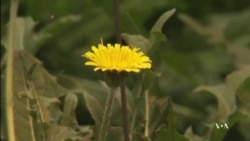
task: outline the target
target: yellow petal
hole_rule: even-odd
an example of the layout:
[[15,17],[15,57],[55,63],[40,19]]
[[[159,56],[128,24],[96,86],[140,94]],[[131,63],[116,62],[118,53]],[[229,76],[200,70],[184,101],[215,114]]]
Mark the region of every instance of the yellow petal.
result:
[[95,66],[94,71],[100,70],[103,71],[111,71],[115,70],[119,72],[123,71],[139,73],[142,69],[149,69],[151,68],[151,64],[152,62],[148,56],[144,55],[144,53],[138,48],[131,48],[128,46],[123,46],[119,44],[107,44],[107,46],[106,46],[102,44],[98,44],[98,47],[93,46],[91,47],[92,53],[91,51],[87,52],[82,56],[92,61],[89,61],[84,64],[86,65]]

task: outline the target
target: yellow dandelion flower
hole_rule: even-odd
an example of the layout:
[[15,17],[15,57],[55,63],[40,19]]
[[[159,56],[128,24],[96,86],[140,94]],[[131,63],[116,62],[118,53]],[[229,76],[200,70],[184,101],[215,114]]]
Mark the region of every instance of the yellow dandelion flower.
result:
[[151,64],[152,62],[148,56],[144,55],[144,53],[138,48],[131,48],[128,46],[124,46],[120,44],[110,45],[112,44],[107,44],[106,46],[101,43],[102,44],[98,44],[98,47],[94,46],[92,46],[92,52],[90,51],[87,52],[83,55],[81,56],[88,58],[90,61],[85,62],[85,65],[94,66],[95,66],[94,71],[100,70],[103,71],[115,71],[120,72],[124,71],[129,72],[134,72],[138,73],[142,69],[149,69],[151,68]]

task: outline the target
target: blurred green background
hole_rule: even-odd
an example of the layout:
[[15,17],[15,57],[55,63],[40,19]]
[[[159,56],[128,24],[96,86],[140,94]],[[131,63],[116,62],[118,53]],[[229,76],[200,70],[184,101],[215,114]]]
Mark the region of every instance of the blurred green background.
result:
[[[62,71],[66,73],[84,77],[88,77],[97,78],[96,75],[88,75],[92,72],[90,68],[84,67],[81,55],[85,50],[98,43],[101,37],[106,42],[115,42],[114,11],[112,2],[92,0],[57,0],[53,1],[47,0],[22,0],[19,7],[18,16],[31,17],[36,23],[33,28],[35,33],[31,34],[50,34],[51,36],[33,50],[34,54],[43,61],[46,68],[53,72],[58,72]],[[176,16],[180,13],[184,13],[189,15],[204,25],[208,25],[210,16],[217,15],[222,16],[225,20],[229,19],[230,24],[223,33],[225,32],[225,38],[231,41],[243,36],[242,34],[249,34],[249,29],[247,16],[250,3],[248,0],[240,0],[236,1],[232,0],[207,0],[203,1],[195,0],[188,1],[180,0],[162,0],[152,1],[134,0],[129,1],[121,0],[121,14],[122,32],[133,34],[142,34],[148,37],[148,32],[154,23],[161,14],[167,10],[174,8],[178,9],[176,13],[163,28],[163,33],[167,35],[168,41],[161,46],[160,50],[171,50],[183,57],[197,52],[201,53],[202,58],[209,57],[220,60],[221,59],[210,56],[214,52],[215,57],[220,57],[223,55],[223,44],[217,43],[212,45],[207,43],[206,38],[200,36],[193,31]],[[8,23],[10,0],[1,0],[1,32],[2,36],[6,32],[4,24]],[[222,76],[233,69],[229,60],[220,62],[227,66],[217,68],[215,64],[211,69],[221,69],[218,75]],[[185,62],[182,69],[183,73],[188,73],[184,65],[190,66],[185,58]],[[65,21],[59,23],[64,17]],[[245,17],[240,18],[245,13]],[[203,52],[207,55],[202,55]],[[192,58],[188,56],[189,60]]]

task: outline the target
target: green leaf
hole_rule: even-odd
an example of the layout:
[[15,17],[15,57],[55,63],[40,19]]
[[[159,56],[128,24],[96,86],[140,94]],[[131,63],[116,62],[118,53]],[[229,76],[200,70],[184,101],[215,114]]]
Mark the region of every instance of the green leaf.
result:
[[150,46],[153,46],[162,41],[167,41],[166,38],[165,34],[161,32],[153,32],[151,33],[150,34]]
[[163,26],[170,17],[174,14],[176,10],[174,9],[170,9],[172,10],[167,11],[161,15],[154,25],[151,29],[150,31],[151,33],[156,32],[161,32]]
[[165,97],[157,98],[151,94],[149,97],[150,101],[150,103],[148,103],[150,106],[150,114],[149,131],[149,135],[151,135],[158,127],[164,123],[165,123],[167,116],[167,115],[171,113],[168,113],[169,103],[169,97]]
[[165,125],[160,126],[160,128],[156,130],[155,137],[153,140],[156,141],[165,141],[169,140],[174,141],[188,141],[188,139],[178,133],[176,126],[176,120],[174,116],[173,110],[171,102],[168,102],[168,111],[167,124]]
[[[148,39],[141,35],[136,34],[132,35],[127,33],[123,33],[122,36],[125,41],[132,47],[137,47],[141,48],[142,51],[146,53],[147,52],[148,52],[152,54],[152,50],[151,48],[161,41],[166,41],[166,39],[165,35],[161,32],[163,26],[168,19],[174,14],[175,10],[176,9],[172,9],[162,14],[158,20],[156,22],[152,28],[150,32],[150,38]],[[149,51],[150,49],[150,52]]]
[[92,81],[85,79],[81,79],[70,76],[64,75],[59,75],[57,78],[57,82],[69,91],[75,93],[80,93],[78,101],[79,105],[84,109],[88,109],[92,117],[97,125],[100,125],[104,109],[105,101],[107,95],[107,91],[105,87],[103,87],[100,83],[93,81]]
[[154,81],[155,81],[158,76],[159,78],[159,74],[156,73],[158,72],[154,72],[150,70],[148,71],[146,71],[143,75],[142,79],[139,80],[141,81],[137,83],[140,83],[142,85],[142,89],[143,93],[146,89],[150,88],[150,87]]
[[208,18],[208,24],[205,26],[200,23],[200,22],[185,14],[178,14],[178,18],[192,29],[198,34],[204,37],[207,41],[215,46],[218,46],[218,43],[222,44],[226,47],[227,51],[230,55],[234,56],[234,63],[237,68],[241,68],[244,66],[249,64],[249,55],[248,55],[250,51],[248,47],[250,42],[249,34],[250,32],[249,24],[250,18],[249,19],[250,11],[248,10],[243,10],[238,12],[227,14],[229,13],[217,14],[211,14]]
[[184,134],[185,137],[187,138],[191,141],[203,141],[203,138],[199,136],[198,135],[193,133],[192,128],[190,125],[186,130]]
[[154,25],[153,26],[150,31],[149,45],[147,46],[149,46],[147,51],[149,55],[153,55],[155,51],[155,47],[158,46],[156,45],[162,41],[166,41],[166,37],[165,34],[162,33],[162,28],[163,26],[171,16],[175,13],[175,9],[174,9],[167,11],[161,15]]
[[233,126],[233,125],[242,120],[246,118],[247,116],[237,111],[236,111],[231,115],[230,115],[227,122],[224,122],[228,125],[228,129],[222,128],[217,129],[217,128],[218,127],[214,126],[211,137],[211,140],[222,141],[225,136]]
[[218,103],[217,120],[225,121],[228,117],[230,115],[234,112],[236,104],[235,101],[235,97],[234,93],[227,93],[228,89],[227,90],[227,86],[222,84],[223,85],[209,86],[200,86],[194,90],[194,92],[205,91],[206,91],[214,95],[217,99]]
[[66,16],[59,18],[56,19],[52,22],[46,26],[41,29],[41,32],[44,33],[50,32],[51,33],[54,35],[59,33],[59,32],[72,24],[80,21],[82,17],[78,15],[66,15]]
[[[46,70],[44,68],[41,62],[36,58],[29,53],[25,51],[21,51],[17,53],[17,57],[16,59],[21,61],[17,61],[17,63],[23,66],[24,72],[23,77],[24,77],[30,81],[32,81],[36,90],[37,94],[49,98],[53,98],[63,96],[67,93],[67,90],[62,87],[56,82],[56,78],[52,75]],[[19,74],[19,72],[15,72],[18,74]]]
[[[43,43],[52,37],[51,36],[51,35],[47,33],[36,33],[33,31],[34,27],[37,24],[31,17],[23,18],[20,17],[16,19],[16,23],[15,28],[16,32],[15,33],[15,37],[16,41],[12,41],[15,43],[15,50],[20,50],[24,49],[32,53],[32,54],[36,53],[36,52],[42,44]],[[8,40],[8,35],[5,35],[3,39],[2,40],[3,44],[7,49],[8,45],[6,41]]]
[[169,140],[174,141],[189,141],[188,139],[181,135],[172,127],[167,127],[164,125],[160,127],[156,132],[156,139],[153,140],[156,141],[165,141]]
[[[230,43],[228,43],[227,49],[229,54],[232,56],[234,56],[234,58],[233,62],[237,69],[238,68],[244,68],[242,67],[246,66],[250,64],[250,58],[249,53],[250,55],[250,50],[247,46],[243,46],[237,45]],[[249,38],[250,40],[250,37]]]
[[95,97],[86,91],[85,92],[83,95],[86,105],[89,111],[90,112],[92,117],[95,121],[98,126],[101,125],[101,120],[103,115],[104,107],[104,106],[100,104],[100,102],[95,98],[97,97]]
[[[25,84],[25,79],[22,78],[24,77],[15,77],[17,75],[14,75],[15,78],[14,85],[14,96],[13,100],[14,106],[13,104],[14,112],[14,118],[15,116],[14,122],[16,134],[15,132],[16,139],[17,138],[21,140],[24,140],[37,141],[37,139],[35,136],[34,124],[33,123],[32,118],[30,115],[30,111],[26,108],[31,106],[29,99],[25,98],[20,98],[19,93],[20,92],[22,92],[27,91],[27,87],[23,84]],[[22,76],[23,70],[19,67],[22,67],[16,64],[13,69],[19,72],[19,76]]]
[[218,104],[218,111],[217,116],[218,114],[218,120],[226,121],[226,120],[230,114],[231,115],[236,109],[236,93],[240,86],[246,79],[250,77],[250,66],[247,66],[239,70],[235,71],[227,76],[225,84],[223,84],[212,86],[200,86],[194,90],[195,92],[204,91],[210,92],[212,94],[217,98]]
[[58,123],[58,121],[60,121],[62,117],[62,112],[60,108],[60,102],[58,98],[49,98],[41,96],[39,96],[39,100],[41,107],[44,119],[44,124],[45,124],[49,125],[54,123]]
[[[57,77],[57,82],[58,82],[69,91],[72,92],[76,93],[80,93],[79,104],[82,105],[83,109],[88,109],[92,117],[97,125],[100,125],[103,113],[107,95],[109,94],[109,87],[104,83],[106,82],[97,82],[85,79],[81,79],[70,76],[62,75],[61,75]],[[113,123],[117,125],[123,124],[122,123],[122,116],[120,112],[121,110],[120,91],[117,89],[115,92],[115,98],[113,112],[111,120],[111,124]],[[129,89],[126,89],[127,100],[128,104],[128,112],[132,112],[131,107],[132,109],[132,95]]]
[[248,77],[250,77],[250,65],[247,65],[236,71],[235,71],[226,77],[226,83],[228,87],[231,92],[236,93],[237,90]]
[[130,47],[136,47],[140,48],[143,52],[147,52],[149,48],[149,43],[148,39],[141,35],[134,34],[134,35],[132,34],[124,33],[123,32],[122,37]]
[[248,77],[242,84],[238,89],[236,95],[239,103],[238,107],[239,105],[239,110],[243,113],[249,116],[250,118],[250,102],[249,104],[250,98],[250,77]]
[[[15,56],[14,69],[14,78],[15,78],[13,91],[14,89],[13,109],[14,107],[14,122],[16,134],[15,134],[18,139],[23,140],[40,141],[44,140],[47,128],[46,130],[43,125],[49,125],[53,123],[58,123],[61,116],[58,97],[65,94],[65,90],[56,83],[53,76],[46,71],[41,64],[40,61],[27,52],[23,51],[18,51],[13,55]],[[20,97],[20,95],[26,95],[26,98]]]
[[71,93],[70,93],[68,94],[67,94],[64,101],[64,105],[62,118],[61,125],[62,125],[74,128],[77,126],[76,115],[75,111],[78,103],[78,99],[76,95]]
[[81,140],[82,137],[75,131],[72,128],[68,127],[62,126],[54,124],[53,126],[52,124],[47,132],[47,136],[48,136],[46,140],[49,141],[66,141],[68,138],[68,140],[74,138],[78,138],[76,139]]
[[155,50],[158,44],[161,44],[159,43],[167,40],[167,39],[165,34],[161,32],[151,32],[150,34],[149,43],[149,47],[147,51],[148,55],[151,56],[154,54],[155,54]]

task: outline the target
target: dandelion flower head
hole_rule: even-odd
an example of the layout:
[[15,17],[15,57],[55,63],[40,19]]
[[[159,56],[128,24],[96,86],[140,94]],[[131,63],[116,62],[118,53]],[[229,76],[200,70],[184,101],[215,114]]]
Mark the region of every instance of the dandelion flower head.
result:
[[86,62],[85,65],[91,66],[95,66],[94,71],[100,70],[103,71],[113,71],[122,72],[124,71],[129,72],[133,72],[137,73],[141,71],[143,69],[149,69],[151,68],[151,64],[152,62],[148,56],[144,55],[144,53],[138,48],[131,48],[128,46],[124,46],[120,44],[117,43],[113,45],[109,44],[108,43],[105,47],[104,43],[98,44],[98,47],[94,46],[91,47],[92,51],[89,51],[82,55],[83,56],[90,60]]

